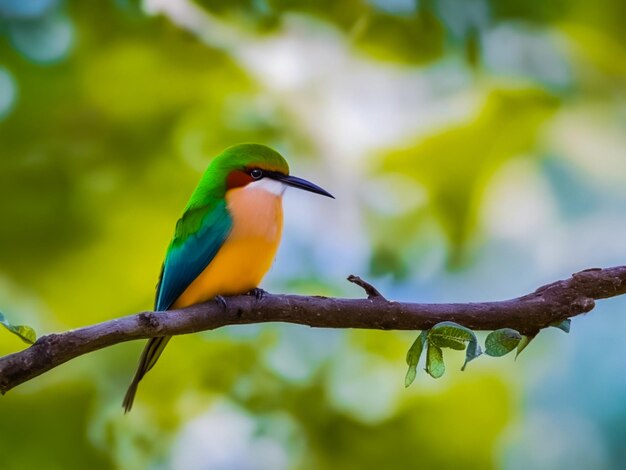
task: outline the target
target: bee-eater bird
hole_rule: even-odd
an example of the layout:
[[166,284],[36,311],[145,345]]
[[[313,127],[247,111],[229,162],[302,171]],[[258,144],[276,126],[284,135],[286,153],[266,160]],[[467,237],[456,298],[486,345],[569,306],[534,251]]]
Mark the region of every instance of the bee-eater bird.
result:
[[[282,211],[282,196],[289,186],[332,197],[330,193],[312,183],[289,174],[288,164],[279,153],[265,146],[256,144],[242,144],[228,148],[212,160],[191,197],[181,217],[178,221],[162,267],[155,300],[155,311],[180,309],[218,297],[242,294],[255,290],[273,262],[281,237],[283,216]],[[164,336],[150,339],[142,353],[137,370],[123,401],[125,413],[131,410],[139,382],[155,364],[171,337]]]

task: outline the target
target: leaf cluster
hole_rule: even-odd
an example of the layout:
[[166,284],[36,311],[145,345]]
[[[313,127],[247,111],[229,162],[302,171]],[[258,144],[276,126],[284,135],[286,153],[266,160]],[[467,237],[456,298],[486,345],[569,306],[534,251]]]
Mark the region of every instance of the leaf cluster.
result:
[[[439,378],[445,373],[445,364],[443,356],[443,349],[466,350],[465,360],[461,370],[465,370],[467,364],[483,354],[475,333],[468,328],[451,321],[445,321],[437,324],[430,329],[422,331],[407,352],[406,360],[408,368],[405,378],[405,387],[410,386],[416,378],[418,363],[425,350],[426,359],[425,370],[432,378]],[[496,357],[501,357],[516,349],[516,357],[524,350],[536,335],[523,335],[511,328],[502,328],[489,333],[485,340],[484,353],[489,356]],[[571,320],[567,319],[562,322],[551,325],[569,334]]]

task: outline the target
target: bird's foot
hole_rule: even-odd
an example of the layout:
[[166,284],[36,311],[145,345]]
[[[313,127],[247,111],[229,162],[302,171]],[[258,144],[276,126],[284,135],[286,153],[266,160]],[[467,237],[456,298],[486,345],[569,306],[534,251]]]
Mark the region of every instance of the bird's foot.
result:
[[266,293],[267,292],[260,288],[255,288],[251,290],[245,295],[255,296],[256,300],[262,300]]
[[221,306],[224,311],[226,311],[228,307],[225,297],[221,296],[222,295],[218,295],[214,297],[214,300]]

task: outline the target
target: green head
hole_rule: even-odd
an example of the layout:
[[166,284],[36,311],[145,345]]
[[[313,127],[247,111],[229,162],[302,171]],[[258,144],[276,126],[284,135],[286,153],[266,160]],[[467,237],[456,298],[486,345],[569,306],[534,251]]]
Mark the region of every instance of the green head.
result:
[[289,166],[285,159],[276,151],[266,146],[258,144],[239,144],[226,149],[212,160],[208,167],[191,199],[189,206],[205,205],[207,199],[224,198],[228,190],[245,187],[252,184],[256,186],[263,185],[274,190],[288,186],[294,187],[333,198],[331,194],[318,186],[303,179],[289,175]]
[[289,166],[285,159],[276,151],[266,146],[258,144],[240,144],[229,147],[212,160],[208,170],[214,169],[220,172],[228,178],[235,172],[240,172],[255,168],[267,171],[271,171],[289,175]]

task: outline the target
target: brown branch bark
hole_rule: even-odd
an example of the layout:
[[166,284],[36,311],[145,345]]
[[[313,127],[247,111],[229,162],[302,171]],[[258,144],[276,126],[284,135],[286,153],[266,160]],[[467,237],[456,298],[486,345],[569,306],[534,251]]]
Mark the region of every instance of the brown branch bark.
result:
[[351,299],[265,294],[261,299],[246,295],[228,298],[226,307],[214,301],[185,309],[165,312],[145,312],[62,333],[43,336],[27,349],[0,358],[0,392],[4,393],[20,384],[32,379],[76,357],[126,341],[169,335],[180,335],[232,325],[271,322],[285,322],[325,328],[350,328],[396,330],[425,330],[442,321],[453,321],[474,330],[492,330],[506,327],[513,328],[524,334],[532,335],[553,323],[588,312],[594,308],[596,300],[626,294],[626,266],[604,269],[590,269],[574,274],[571,278],[546,285],[527,295],[510,300],[478,303],[432,304],[403,303],[386,300],[373,286],[353,275],[350,280],[363,287],[368,295],[369,299]]

